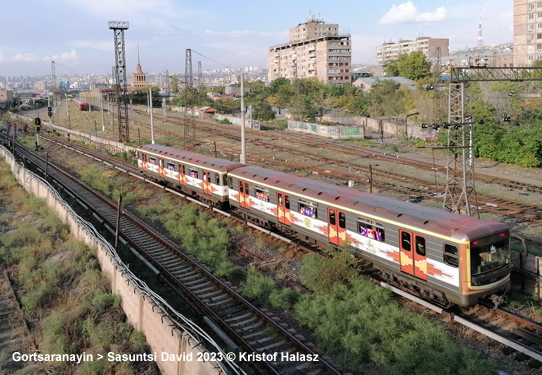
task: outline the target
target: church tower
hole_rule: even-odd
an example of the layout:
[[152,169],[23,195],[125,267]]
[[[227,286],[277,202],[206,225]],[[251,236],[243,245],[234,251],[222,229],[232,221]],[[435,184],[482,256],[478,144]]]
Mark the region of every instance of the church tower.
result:
[[131,86],[135,88],[144,88],[148,87],[148,84],[146,80],[146,75],[142,70],[140,63],[139,51],[139,47],[137,45],[137,59],[136,72],[132,74],[132,81]]

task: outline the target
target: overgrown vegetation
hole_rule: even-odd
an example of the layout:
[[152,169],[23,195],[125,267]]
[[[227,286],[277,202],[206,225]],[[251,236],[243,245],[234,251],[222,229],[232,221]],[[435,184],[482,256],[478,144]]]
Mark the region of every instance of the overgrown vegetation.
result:
[[300,296],[300,293],[291,288],[277,288],[275,281],[270,277],[265,275],[260,271],[253,267],[248,269],[246,275],[246,279],[241,288],[243,295],[249,298],[254,299],[260,302],[269,304],[275,308],[285,310],[290,309],[296,303]]
[[[121,297],[111,294],[107,279],[100,270],[94,251],[72,237],[67,226],[48,208],[44,200],[28,196],[17,184],[5,164],[0,163],[0,187],[4,205],[19,215],[9,222],[11,230],[0,237],[0,264],[8,270],[20,300],[23,313],[26,319],[31,322],[31,332],[41,352],[52,354],[93,354],[95,361],[82,362],[76,366],[70,362],[51,362],[44,366],[30,363],[17,374],[71,373],[80,374],[102,374],[111,373],[122,374],[139,373],[154,374],[159,372],[153,362],[132,363],[97,360],[96,354],[111,351],[118,353],[143,353],[146,349],[144,336],[131,327],[121,309]],[[25,348],[25,353],[33,352],[33,348]]]
[[352,262],[343,252],[339,252],[328,261],[315,256],[306,256],[303,268],[304,282],[315,293],[302,295],[295,307],[296,318],[303,324],[314,330],[318,345],[332,357],[350,369],[360,373],[404,374],[496,374],[496,366],[476,353],[456,345],[441,326],[435,325],[419,314],[408,312],[400,307],[389,290],[376,286],[356,274],[350,266]]
[[177,198],[169,197],[164,197],[160,202],[138,208],[139,212],[150,219],[159,221],[173,238],[177,240],[184,251],[197,257],[200,262],[210,267],[216,276],[231,278],[239,272],[238,267],[228,259],[230,236],[226,223],[204,211],[200,211],[196,205],[187,203],[181,203]]

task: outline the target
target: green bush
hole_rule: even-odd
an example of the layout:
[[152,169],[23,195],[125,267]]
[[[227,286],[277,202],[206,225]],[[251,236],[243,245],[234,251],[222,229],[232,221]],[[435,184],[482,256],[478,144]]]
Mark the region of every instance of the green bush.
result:
[[241,288],[241,292],[247,297],[253,299],[263,302],[267,302],[271,294],[275,288],[275,284],[272,278],[264,275],[258,270],[254,267],[250,267],[247,272],[246,281],[242,284]]
[[279,290],[274,290],[270,293],[269,298],[269,303],[275,308],[285,310],[292,308],[298,300],[300,296],[300,293],[293,289],[289,288],[284,288]]
[[117,308],[121,306],[122,298],[119,296],[104,292],[100,290],[96,294],[92,301],[92,305],[98,310],[96,311],[102,312],[112,307]]
[[354,260],[350,254],[345,251],[341,251],[329,250],[330,258],[324,258],[317,254],[311,254],[307,255],[303,258],[302,273],[302,282],[310,289],[317,292],[324,292],[329,291],[336,282],[348,280],[355,272],[353,266]]
[[385,374],[494,374],[496,369],[494,364],[465,349],[457,347],[448,336],[443,327],[434,325],[418,314],[405,312],[392,297],[392,293],[387,289],[376,287],[369,281],[353,276],[348,283],[335,283],[328,292],[303,295],[295,307],[296,315],[300,322],[307,325],[314,330],[319,346],[337,360],[350,368],[363,369],[368,372],[367,366],[372,366]]

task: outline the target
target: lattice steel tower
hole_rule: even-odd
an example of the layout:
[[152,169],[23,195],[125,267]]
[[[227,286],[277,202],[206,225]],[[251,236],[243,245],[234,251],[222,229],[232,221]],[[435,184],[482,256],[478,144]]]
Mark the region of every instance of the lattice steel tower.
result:
[[127,83],[126,68],[125,49],[124,30],[128,30],[129,26],[127,21],[110,21],[108,24],[110,29],[114,30],[115,60],[115,73],[114,77],[116,85],[117,99],[117,112],[119,135],[119,142],[129,142],[129,130],[128,107]]
[[535,81],[542,81],[542,68],[536,67],[470,67],[461,68],[451,68],[451,80],[449,88],[449,104],[448,145],[454,156],[448,160],[447,181],[443,207],[454,213],[465,213],[471,216],[480,215],[476,198],[474,183],[475,178],[474,169],[473,141],[474,119],[465,113],[465,109],[470,101],[465,89],[473,82],[491,82],[508,81],[512,82]]
[[448,158],[447,181],[444,199],[444,208],[453,213],[462,213],[471,216],[479,216],[474,181],[474,159],[472,154],[473,128],[472,117],[468,117],[465,113],[465,108],[470,101],[468,96],[464,90],[470,86],[467,82],[451,82],[449,86],[449,103],[448,120],[449,124],[448,131],[448,146],[453,156]]
[[51,88],[53,95],[52,104],[51,102],[51,107],[55,107],[58,99],[58,93],[56,81],[56,76],[55,61],[51,61],[51,77],[52,81]]
[[185,108],[183,125],[184,123],[184,146],[185,150],[191,145],[195,143],[196,135],[195,112],[193,80],[192,65],[192,56],[191,49],[186,49],[185,74]]

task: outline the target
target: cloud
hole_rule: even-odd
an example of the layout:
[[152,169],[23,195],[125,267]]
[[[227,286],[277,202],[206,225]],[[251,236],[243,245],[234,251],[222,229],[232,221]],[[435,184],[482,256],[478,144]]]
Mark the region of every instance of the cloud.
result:
[[433,12],[429,12],[421,13],[411,1],[405,3],[397,6],[393,5],[391,9],[385,14],[379,22],[379,24],[388,25],[406,23],[430,23],[444,20],[446,18],[447,10],[445,7],[439,7]]
[[32,53],[19,53],[15,55],[10,59],[13,62],[29,62],[36,61],[36,56]]
[[78,60],[78,56],[76,50],[71,50],[73,51],[61,53],[60,55],[54,55],[50,57],[47,57],[43,58],[43,61],[73,61]]
[[4,56],[3,58],[2,50],[0,50],[0,62],[4,61]]

